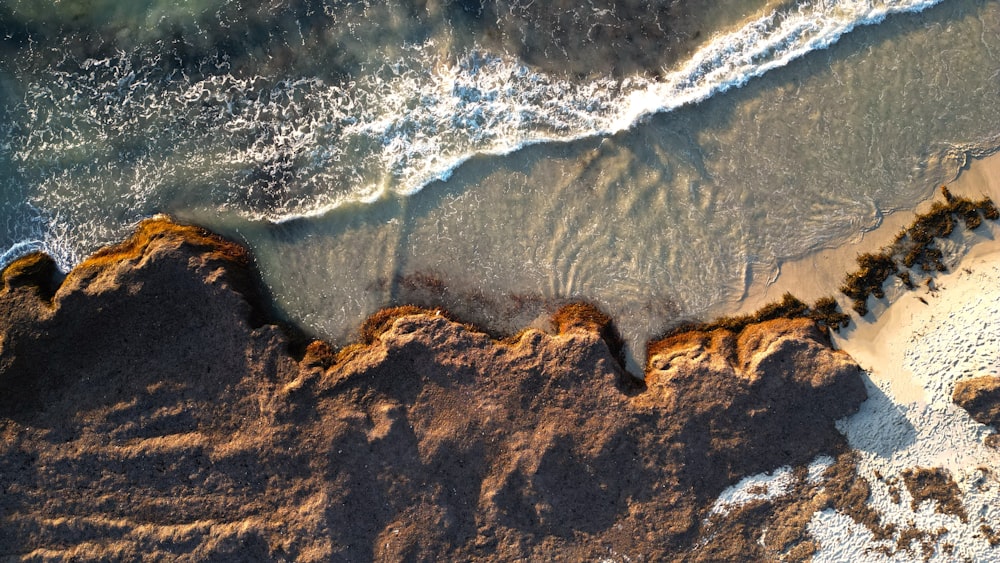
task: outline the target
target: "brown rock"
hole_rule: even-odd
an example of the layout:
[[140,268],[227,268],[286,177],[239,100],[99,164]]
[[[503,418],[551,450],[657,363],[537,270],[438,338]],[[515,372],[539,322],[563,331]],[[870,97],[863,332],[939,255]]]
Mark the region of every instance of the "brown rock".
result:
[[[0,554],[63,558],[160,558],[293,560],[512,559],[693,558],[710,504],[722,489],[748,474],[809,462],[818,452],[844,449],[833,421],[854,411],[865,396],[856,363],[829,348],[812,320],[782,320],[748,326],[738,334],[725,331],[681,334],[654,345],[645,386],[621,371],[611,320],[586,305],[573,306],[556,315],[554,335],[530,329],[502,343],[429,310],[406,308],[384,312],[365,325],[364,343],[336,352],[323,342],[297,344],[298,338],[269,323],[244,250],[198,229],[153,220],[143,224],[134,239],[85,261],[62,281],[43,257],[35,256],[6,269],[0,306]],[[812,548],[803,529],[782,535],[779,548],[806,556]],[[765,556],[749,541],[742,556]],[[742,518],[745,526],[768,519]]]
[[749,325],[737,335],[721,328],[710,333],[695,332],[684,333],[650,345],[650,370],[646,375],[648,392],[636,400],[641,403],[664,406],[683,414],[673,419],[677,425],[671,431],[680,435],[690,432],[711,443],[703,453],[711,457],[709,463],[729,468],[729,476],[757,473],[770,466],[801,463],[823,450],[831,450],[841,438],[832,421],[852,413],[866,397],[857,364],[844,353],[831,350],[814,322],[804,319],[780,319]]
[[984,444],[988,447],[996,449],[1000,449],[1000,434],[994,433],[987,436],[984,440]]
[[959,406],[967,411],[973,419],[982,424],[991,425],[995,427],[1000,420],[1000,377],[994,376],[984,376],[957,382],[953,395],[953,401]]

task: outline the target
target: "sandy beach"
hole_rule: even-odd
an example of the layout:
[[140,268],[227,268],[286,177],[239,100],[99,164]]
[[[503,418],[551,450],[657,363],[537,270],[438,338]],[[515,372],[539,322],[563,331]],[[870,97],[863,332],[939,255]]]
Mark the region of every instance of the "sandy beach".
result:
[[[898,290],[872,322],[863,321],[836,339],[836,345],[850,354],[868,371],[869,400],[857,414],[839,423],[851,446],[860,453],[859,471],[872,483],[871,505],[889,521],[902,528],[908,525],[930,532],[943,528],[949,531],[939,535],[934,555],[942,560],[958,557],[982,560],[996,557],[995,540],[987,531],[1000,515],[1000,454],[982,442],[993,430],[974,421],[952,398],[957,382],[983,376],[996,376],[1000,370],[1000,233],[995,223],[973,232],[957,232],[949,241],[951,271],[912,291]],[[904,497],[900,503],[892,503],[891,486],[904,470],[916,467],[943,467],[953,476],[969,518],[940,514],[924,504],[913,505]],[[948,188],[954,193],[997,200],[1000,186],[1000,158],[996,156],[972,163]],[[834,514],[820,514],[815,521],[817,536],[828,535],[820,560],[837,560],[848,536],[853,544],[875,549],[879,543],[850,526],[844,527]],[[943,550],[945,544],[953,546],[954,552]]]
[[[918,551],[925,560],[988,560],[996,557],[998,543],[993,527],[1000,513],[1000,453],[983,442],[995,429],[978,422],[952,398],[957,384],[1000,374],[1000,228],[991,221],[972,232],[961,228],[937,245],[944,251],[948,272],[924,276],[912,291],[894,276],[886,283],[884,300],[868,299],[871,311],[834,336],[834,346],[849,353],[866,370],[865,383],[869,397],[858,413],[837,422],[858,457],[858,474],[870,483],[871,493],[866,504],[878,514],[883,537],[836,510],[816,511],[808,527],[821,547],[814,556],[816,561],[841,561],[860,557],[874,561],[911,561]],[[914,210],[888,216],[881,227],[840,248],[824,251],[784,266],[780,275],[747,309],[790,290],[805,300],[834,293],[859,253],[876,251],[890,242],[900,228],[931,206],[926,201]],[[947,187],[954,195],[1000,200],[1000,156],[974,161]],[[790,468],[770,474],[754,476],[723,494],[726,506],[755,499],[744,492],[748,484],[770,486],[773,495],[785,494]],[[939,475],[948,494],[938,498],[925,497],[906,480],[920,470]],[[842,308],[849,310],[841,294]]]
[[[846,272],[853,270],[857,256],[865,252],[873,252],[889,244],[898,232],[912,222],[916,214],[926,212],[935,200],[940,200],[940,194],[935,190],[930,197],[913,208],[900,210],[883,216],[880,223],[871,230],[860,232],[855,238],[833,248],[812,252],[801,258],[780,263],[775,271],[757,271],[748,285],[745,295],[738,303],[719,306],[720,314],[728,313],[735,307],[738,314],[752,312],[790,292],[806,302],[822,297],[836,294]],[[955,179],[946,185],[953,195],[974,199],[987,197],[1000,202],[1000,153],[981,159],[971,160]],[[999,245],[991,245],[997,238],[998,228],[992,223],[988,228],[982,228],[975,233],[964,233],[962,238],[951,242],[961,244],[952,248],[950,265],[954,265],[958,259],[987,255],[1000,249]]]

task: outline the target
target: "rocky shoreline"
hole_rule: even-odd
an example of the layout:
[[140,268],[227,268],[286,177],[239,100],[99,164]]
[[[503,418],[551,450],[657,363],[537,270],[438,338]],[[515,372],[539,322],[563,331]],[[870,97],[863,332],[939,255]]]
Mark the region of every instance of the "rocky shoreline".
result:
[[[361,343],[338,350],[274,323],[246,250],[203,230],[160,219],[144,221],[130,241],[98,252],[63,278],[46,256],[26,256],[4,270],[0,305],[0,474],[5,475],[0,503],[0,556],[30,559],[128,559],[388,560],[444,558],[470,560],[565,559],[612,560],[807,558],[816,549],[806,525],[814,511],[833,507],[875,530],[878,519],[865,511],[866,483],[853,472],[852,455],[834,422],[856,411],[866,397],[861,368],[847,355],[831,348],[827,334],[810,318],[763,320],[732,330],[724,328],[678,333],[652,346],[644,381],[625,373],[611,321],[593,306],[575,303],[557,312],[550,331],[530,329],[500,341],[433,310],[406,307],[382,311],[363,326]],[[713,512],[718,495],[746,476],[794,467],[794,494]],[[818,456],[831,461],[809,474]]]

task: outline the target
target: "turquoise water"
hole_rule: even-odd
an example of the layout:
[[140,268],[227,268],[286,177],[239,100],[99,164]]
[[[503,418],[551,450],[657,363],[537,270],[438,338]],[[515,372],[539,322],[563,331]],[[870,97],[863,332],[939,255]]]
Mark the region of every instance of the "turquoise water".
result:
[[752,276],[772,276],[782,261],[841,243],[878,224],[883,215],[925,199],[971,157],[994,151],[1000,131],[1000,7],[997,2],[740,2],[729,0],[678,6],[654,2],[531,5],[521,2],[392,2],[282,1],[247,9],[240,2],[44,3],[0,1],[2,112],[0,167],[3,190],[0,239],[10,258],[29,248],[45,247],[67,267],[98,246],[119,239],[140,218],[163,211],[243,239],[253,248],[265,279],[287,316],[309,330],[338,342],[349,342],[361,319],[383,305],[404,302],[440,305],[500,333],[537,321],[560,299],[593,299],[616,317],[633,347],[682,318],[722,309],[742,297]]

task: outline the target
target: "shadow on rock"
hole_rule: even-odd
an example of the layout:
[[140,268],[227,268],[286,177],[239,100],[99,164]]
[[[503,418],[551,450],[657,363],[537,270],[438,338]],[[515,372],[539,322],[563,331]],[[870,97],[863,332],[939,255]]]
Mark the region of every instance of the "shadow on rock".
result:
[[[812,319],[778,319],[731,330],[691,331],[652,344],[645,386],[633,381],[620,365],[620,346],[607,316],[589,304],[575,304],[553,314],[552,332],[530,329],[501,341],[434,312],[405,306],[385,311],[366,326],[365,341],[336,352],[317,340],[293,355],[289,336],[278,327],[254,321],[256,298],[246,292],[246,251],[201,231],[159,220],[141,226],[142,235],[83,262],[48,299],[42,286],[7,270],[0,296],[0,466],[8,476],[0,502],[0,556],[47,550],[54,557],[114,558],[148,557],[208,559],[238,552],[259,559],[426,560],[596,560],[614,553],[654,560],[674,558],[694,547],[714,497],[747,474],[807,463],[819,452],[836,452],[844,443],[833,422],[855,411],[866,396],[859,369],[845,354],[832,350]],[[869,407],[881,399],[871,385]]]

